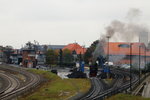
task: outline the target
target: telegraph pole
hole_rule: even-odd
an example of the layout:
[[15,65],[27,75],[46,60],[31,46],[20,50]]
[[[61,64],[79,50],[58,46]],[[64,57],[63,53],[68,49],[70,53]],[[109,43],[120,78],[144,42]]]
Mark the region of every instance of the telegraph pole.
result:
[[132,90],[132,74],[131,70],[132,62],[132,43],[130,43],[130,93]]
[[59,52],[59,67],[62,67],[62,61],[63,57],[62,59],[63,53],[62,49],[60,49]]
[[107,50],[107,60],[109,63],[109,40],[110,36],[107,36],[108,41]]
[[147,68],[146,59],[146,46],[145,48],[145,57],[144,55],[145,65],[144,69],[145,71],[145,79],[146,77],[146,66]]
[[109,71],[108,73],[109,69],[109,40],[110,36],[108,34],[107,39],[108,39],[107,52],[107,63],[108,61],[107,68],[107,78],[109,78]]
[[140,66],[141,60],[140,62],[141,58],[140,55],[141,55],[140,51],[141,53],[141,46],[139,46],[139,85],[140,83],[140,75],[141,77],[140,73],[141,74]]

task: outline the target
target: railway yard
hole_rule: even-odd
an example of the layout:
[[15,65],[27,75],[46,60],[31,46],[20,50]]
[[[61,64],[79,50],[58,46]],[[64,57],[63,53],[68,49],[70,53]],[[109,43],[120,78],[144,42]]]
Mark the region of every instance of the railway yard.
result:
[[0,46],[0,100],[150,100],[150,24],[150,0],[75,0],[0,0]]
[[[148,90],[145,90],[143,89],[147,87],[145,85],[147,81],[145,81],[150,79],[143,76],[140,81],[141,81],[141,84],[139,86],[139,78],[137,74],[132,73],[132,77],[131,82],[130,84],[130,74],[129,70],[118,69],[116,68],[111,68],[111,71],[114,75],[114,77],[109,84],[103,79],[102,80],[100,76],[89,78],[91,82],[91,88],[85,93],[81,95],[77,96],[70,97],[69,100],[102,100],[112,96],[119,93],[125,93],[135,95],[139,95],[143,96],[147,94],[148,95]],[[0,68],[0,100],[10,100],[13,98],[18,98],[22,95],[26,95],[29,91],[29,93],[33,91],[40,83],[44,82],[45,78],[41,77],[40,75],[34,74],[30,72],[26,71],[26,69],[21,67],[17,67],[7,66],[7,68],[5,64],[5,66],[1,65]],[[131,88],[132,90],[132,91],[130,90]]]
[[36,75],[32,73],[30,73],[24,70],[25,69],[11,67],[9,66],[0,66],[0,75],[1,81],[0,96],[0,100],[8,100],[14,98],[19,97],[19,96],[24,94],[31,90],[41,83],[42,80],[40,76],[38,75]]
[[[99,100],[104,99],[115,94],[123,92],[127,92],[130,85],[129,80],[125,80],[128,78],[129,78],[129,73],[127,72],[124,73],[124,72],[117,70],[119,71],[114,71],[116,77],[115,78],[113,82],[114,83],[110,85],[112,86],[109,86],[102,81],[104,80],[97,78],[99,77],[95,78],[92,78],[91,81],[93,85],[91,86],[93,86],[89,94],[88,94],[84,97],[80,99],[83,100]],[[138,80],[138,79],[137,75],[133,74],[133,77],[132,84],[136,84]]]

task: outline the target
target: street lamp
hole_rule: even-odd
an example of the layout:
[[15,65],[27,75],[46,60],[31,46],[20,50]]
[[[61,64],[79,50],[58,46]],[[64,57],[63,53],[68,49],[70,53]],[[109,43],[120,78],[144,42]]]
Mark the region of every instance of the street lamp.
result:
[[144,58],[145,62],[145,69],[144,67],[145,71],[145,78],[146,76],[146,65],[147,67],[146,62],[146,46],[145,49],[145,54]]
[[83,45],[82,49],[83,47],[83,62],[84,60],[84,51],[85,53],[84,48],[85,50],[85,45]]
[[107,79],[109,76],[108,69],[109,71],[108,67],[109,65],[109,40],[110,36],[108,35],[106,38],[108,39],[107,50],[107,64],[108,62],[107,67]]
[[110,36],[107,36],[108,41],[107,50],[107,60],[109,63],[109,40]]
[[130,43],[130,91],[132,91],[132,86],[131,88],[132,84],[132,74],[131,70],[132,62],[132,43]]
[[139,85],[140,83],[140,76],[141,72],[140,68],[141,58],[140,56],[141,52],[141,46],[139,46]]

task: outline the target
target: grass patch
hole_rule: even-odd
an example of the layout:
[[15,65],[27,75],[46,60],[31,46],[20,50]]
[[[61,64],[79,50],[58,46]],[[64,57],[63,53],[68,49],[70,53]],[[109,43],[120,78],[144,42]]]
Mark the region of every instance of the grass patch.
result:
[[127,94],[119,94],[115,95],[105,100],[150,100],[150,98],[144,98],[140,96],[135,96]]
[[83,93],[87,92],[90,88],[90,81],[87,79],[62,79],[56,75],[48,71],[39,70],[33,69],[29,69],[31,70],[27,70],[34,73],[39,74],[48,79],[48,82],[45,83],[38,89],[33,93],[25,97],[23,97],[20,99],[18,100],[64,100],[71,96],[73,96],[77,93],[79,92]]

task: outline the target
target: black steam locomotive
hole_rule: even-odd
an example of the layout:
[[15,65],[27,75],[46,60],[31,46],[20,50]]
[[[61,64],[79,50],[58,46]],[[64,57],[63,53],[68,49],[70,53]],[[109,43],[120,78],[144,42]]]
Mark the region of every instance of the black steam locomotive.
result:
[[92,77],[96,77],[97,75],[98,70],[98,66],[100,66],[102,68],[101,72],[104,79],[104,76],[106,76],[106,73],[110,73],[110,70],[108,64],[106,64],[106,58],[104,58],[104,57],[100,55],[97,59],[97,62],[93,65],[90,66],[90,71],[89,76]]

